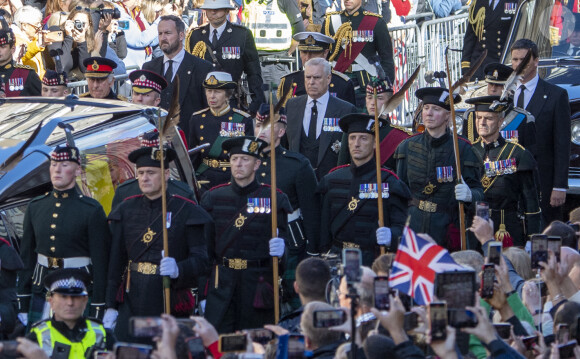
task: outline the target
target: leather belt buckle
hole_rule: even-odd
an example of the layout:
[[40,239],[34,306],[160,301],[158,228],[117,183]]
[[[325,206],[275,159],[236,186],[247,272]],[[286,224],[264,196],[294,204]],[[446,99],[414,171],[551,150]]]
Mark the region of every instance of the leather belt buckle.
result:
[[48,268],[56,268],[54,269],[63,268],[64,266],[64,261],[62,258],[48,257],[47,256],[48,262]]
[[137,267],[137,271],[140,273],[148,275],[152,275],[156,274],[157,269],[157,265],[147,262],[139,262]]
[[426,212],[432,213],[436,212],[437,208],[437,204],[429,201],[421,200],[419,203],[419,209]]
[[234,258],[236,259],[229,259],[228,262],[228,267],[235,270],[240,270],[247,269],[247,260],[238,258]]
[[349,242],[343,242],[343,248],[360,248],[360,245],[355,243]]

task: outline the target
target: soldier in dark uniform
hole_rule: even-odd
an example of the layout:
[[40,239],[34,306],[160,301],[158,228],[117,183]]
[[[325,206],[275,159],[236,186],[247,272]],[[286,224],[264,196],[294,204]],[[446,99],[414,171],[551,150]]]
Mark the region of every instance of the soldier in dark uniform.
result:
[[277,223],[278,237],[272,238],[271,223],[271,186],[259,183],[255,173],[260,167],[260,151],[267,143],[250,137],[239,137],[223,141],[223,149],[229,152],[232,165],[232,178],[231,183],[218,186],[204,193],[201,203],[213,218],[215,226],[209,226],[206,235],[208,241],[210,261],[213,265],[209,280],[205,318],[221,333],[232,333],[239,329],[258,328],[269,323],[274,323],[274,297],[273,288],[272,257],[282,257],[285,251],[284,238],[288,238],[287,214],[292,212],[287,196],[279,190],[277,194]]
[[334,38],[335,45],[330,54],[329,61],[335,63],[333,67],[337,71],[347,74],[354,84],[356,92],[356,104],[358,108],[365,108],[364,98],[366,94],[366,86],[371,79],[370,76],[377,76],[376,69],[371,59],[378,55],[380,59],[380,63],[390,81],[394,81],[395,77],[392,42],[386,24],[380,15],[364,10],[361,6],[363,0],[351,0],[345,3],[345,11],[327,13],[322,28],[324,34]]
[[154,72],[146,70],[135,70],[128,75],[132,83],[132,93],[131,97],[133,103],[141,104],[149,106],[159,106],[161,99],[161,93],[168,85],[164,77]]
[[11,29],[7,30],[3,29],[0,32],[0,77],[2,90],[5,94],[5,97],[32,96],[41,96],[41,83],[40,79],[34,70],[28,66],[18,64],[13,61],[13,55],[16,49],[15,44],[15,36]]
[[[402,142],[394,153],[397,164],[397,174],[410,188],[413,197],[410,203],[409,213],[411,217],[410,226],[415,232],[428,234],[439,244],[452,250],[460,249],[458,230],[459,226],[458,201],[464,201],[466,210],[473,210],[475,202],[483,200],[483,191],[480,180],[482,175],[482,162],[468,141],[460,137],[458,141],[463,183],[457,184],[454,152],[453,137],[449,129],[450,113],[450,102],[448,89],[432,87],[419,89],[415,94],[423,103],[422,119],[426,129],[424,133],[418,134]],[[456,103],[460,101],[460,96],[454,95]]]
[[[403,127],[390,124],[389,116],[385,112],[378,115],[384,120],[379,130],[380,142],[381,164],[391,169],[396,169],[396,164],[393,156],[398,145],[404,140],[413,134]],[[374,89],[376,86],[377,98],[377,102],[378,112],[382,109],[384,104],[393,96],[393,91],[387,80],[380,81],[374,79],[367,85],[366,92],[366,107],[368,114],[374,117],[376,111],[374,101]],[[343,134],[338,160],[338,165],[350,164],[351,160],[347,134]]]
[[43,97],[62,97],[68,95],[69,92],[67,87],[68,81],[66,72],[59,73],[53,70],[47,70],[42,80],[41,93]]
[[[203,234],[203,227],[212,220],[207,213],[192,201],[175,194],[167,194],[167,219],[162,219],[162,180],[167,180],[169,173],[169,162],[176,157],[175,150],[168,148],[164,149],[165,173],[161,173],[160,149],[151,147],[143,147],[130,153],[129,160],[136,164],[140,189],[142,194],[127,198],[109,214],[111,232],[113,237],[106,298],[108,308],[104,318],[105,326],[109,327],[118,318],[115,333],[119,340],[130,341],[137,340],[128,336],[128,319],[133,316],[158,316],[164,312],[163,276],[171,277],[171,314],[177,317],[187,317],[192,314],[195,303],[190,289],[197,285],[197,278],[208,270],[207,248]],[[168,228],[169,253],[163,254],[163,227],[164,223]]]
[[469,10],[469,15],[467,29],[464,36],[464,44],[462,53],[461,64],[462,72],[466,72],[471,67],[471,63],[476,61],[480,57],[484,50],[488,51],[485,60],[472,77],[472,80],[484,78],[484,68],[488,63],[499,62],[501,54],[505,45],[512,21],[515,15],[518,3],[517,1],[507,0],[491,0],[491,5],[489,0],[476,0],[471,3]]
[[47,316],[48,310],[43,317],[46,291],[43,282],[44,276],[60,268],[81,268],[92,274],[93,280],[91,303],[89,316],[101,318],[104,313],[106,280],[108,264],[108,250],[110,242],[110,234],[103,208],[97,201],[82,194],[76,187],[75,178],[81,173],[79,148],[66,146],[56,148],[51,155],[50,174],[53,190],[31,201],[26,210],[23,226],[23,235],[21,245],[21,257],[25,267],[19,274],[18,288],[19,310],[19,317],[23,323],[27,322],[31,324]]
[[[261,69],[258,54],[253,36],[250,30],[241,25],[234,24],[227,20],[227,16],[216,16],[212,14],[222,12],[226,15],[236,8],[228,2],[207,1],[200,8],[205,10],[208,16],[209,23],[203,26],[194,29],[187,34],[185,43],[187,51],[194,55],[212,63],[214,71],[222,71],[230,73],[236,86],[236,96],[232,96],[229,104],[233,107],[247,109],[242,105],[246,103],[245,94],[242,90],[241,79],[242,73],[246,73],[248,85],[252,101],[249,107],[249,112],[255,115],[261,103],[265,102]],[[220,6],[228,6],[223,8]]]
[[101,99],[107,99],[127,101],[125,97],[115,94],[113,90],[114,80],[113,70],[117,67],[117,64],[113,61],[107,58],[99,57],[91,57],[83,60],[83,65],[86,69],[85,76],[87,80],[89,92],[83,93],[78,97],[83,97]]
[[[520,108],[513,106],[513,100],[510,95],[510,107],[505,111],[505,115],[500,127],[502,137],[506,140],[520,144],[533,153],[535,152],[536,135],[535,120],[532,114]],[[499,96],[502,94],[504,87],[506,81],[513,71],[511,67],[498,63],[490,63],[484,68],[485,78],[487,85],[487,94]],[[464,114],[462,134],[466,137],[473,143],[478,137],[477,127],[475,123],[474,109],[469,109]]]
[[229,101],[235,89],[236,85],[230,74],[223,72],[209,72],[203,84],[205,91],[209,108],[193,113],[190,124],[190,131],[187,142],[190,148],[206,143],[212,144],[209,149],[202,149],[193,159],[193,165],[196,170],[196,176],[203,192],[214,186],[228,182],[231,176],[228,154],[223,149],[221,145],[227,138],[253,135],[253,122],[250,115],[229,105]]
[[[113,210],[118,204],[122,203],[125,199],[142,193],[139,187],[138,180],[139,179],[136,178],[125,181],[116,188],[111,207]],[[193,201],[196,201],[192,189],[187,184],[180,181],[169,178],[167,182],[167,191],[171,194],[179,195]],[[159,146],[159,135],[157,131],[143,134],[141,141],[141,148],[147,147],[158,148]]]
[[[274,142],[276,157],[276,186],[287,195],[294,212],[288,215],[289,234],[287,243],[288,253],[286,264],[286,270],[283,276],[284,302],[289,302],[293,309],[299,308],[300,304],[299,300],[294,291],[293,285],[295,278],[295,269],[298,264],[307,254],[311,256],[318,255],[319,229],[319,219],[320,215],[318,203],[314,200],[317,183],[315,172],[307,158],[299,153],[289,151],[279,144],[286,131],[287,120],[284,108],[282,108],[275,115],[274,132],[276,136]],[[271,144],[270,111],[268,104],[262,104],[256,118],[256,135],[262,140]],[[260,167],[257,172],[258,180],[263,183],[271,184],[271,167],[270,154],[271,146],[268,146],[263,150]]]
[[[305,64],[309,59],[318,57],[327,59],[329,47],[334,41],[331,37],[315,32],[300,32],[293,36],[294,40],[299,41],[298,47],[302,65]],[[329,87],[330,95],[351,103],[356,106],[355,92],[353,83],[348,76],[332,69],[332,78]],[[279,85],[277,94],[279,101],[284,96],[288,96],[291,91],[291,97],[296,97],[306,94],[304,79],[304,70],[299,70],[283,76]]]
[[7,339],[13,332],[17,322],[17,316],[18,308],[16,291],[17,273],[24,268],[21,258],[18,253],[8,240],[0,237],[0,265],[1,263],[0,274],[0,337],[2,339]]
[[[322,205],[320,227],[320,248],[323,252],[330,250],[334,253],[340,254],[344,248],[360,248],[363,256],[363,265],[370,267],[375,258],[380,254],[379,245],[385,246],[392,251],[396,250],[407,216],[407,202],[411,196],[408,187],[390,170],[383,168],[381,173],[382,189],[378,191],[376,169],[374,127],[374,116],[363,114],[350,114],[341,118],[339,125],[342,131],[348,134],[350,145],[351,164],[338,167],[322,178],[317,190]],[[376,199],[380,193],[383,199],[384,227],[378,227],[378,205]]]
[[[475,113],[477,126],[480,137],[474,144],[473,148],[484,161],[485,173],[481,179],[484,190],[484,200],[488,202],[494,224],[495,236],[497,240],[502,240],[505,246],[510,244],[509,237],[513,240],[513,245],[523,247],[527,240],[527,234],[541,233],[541,217],[538,193],[534,177],[534,172],[537,166],[532,154],[520,145],[505,140],[499,131],[505,112],[509,107],[510,100],[499,102],[500,96],[485,96],[466,100],[466,102],[475,106]],[[520,197],[526,218],[525,232],[522,221],[518,217],[518,203]]]

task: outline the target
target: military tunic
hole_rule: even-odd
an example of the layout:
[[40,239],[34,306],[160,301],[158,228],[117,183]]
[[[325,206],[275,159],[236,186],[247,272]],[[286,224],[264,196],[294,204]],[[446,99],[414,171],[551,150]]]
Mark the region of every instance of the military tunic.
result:
[[[449,130],[440,138],[433,138],[427,131],[409,138],[401,143],[397,149],[394,156],[397,162],[397,175],[409,186],[412,196],[408,213],[411,217],[410,226],[416,233],[428,233],[438,244],[453,250],[460,249],[459,235],[451,236],[454,228],[459,228],[458,202],[455,198],[456,170],[453,143],[453,137]],[[460,137],[458,141],[462,175],[465,182],[470,188],[472,196],[472,201],[464,204],[466,209],[474,213],[475,202],[483,200],[483,189],[480,181],[482,173],[482,162],[468,141]],[[437,176],[445,170],[446,176]],[[438,177],[443,181],[438,182]]]
[[162,226],[164,222],[168,223],[169,256],[175,258],[179,271],[179,277],[171,280],[171,314],[175,316],[187,317],[193,313],[193,304],[190,289],[197,286],[197,278],[208,270],[207,246],[203,235],[204,225],[211,222],[211,218],[202,208],[186,198],[168,194],[167,199],[167,221],[162,220],[162,198],[151,200],[143,195],[137,195],[126,199],[110,213],[109,218],[113,240],[111,254],[111,264],[109,270],[106,302],[108,308],[118,308],[119,314],[115,331],[117,338],[124,341],[128,341],[128,321],[131,316],[159,316],[164,310],[162,277],[159,273],[159,264],[162,258],[163,241]]
[[[212,271],[209,280],[205,318],[221,333],[231,333],[237,330],[261,327],[265,324],[274,323],[274,309],[272,279],[272,258],[269,254],[269,241],[271,237],[271,213],[248,213],[248,199],[257,198],[262,200],[271,198],[271,187],[259,183],[257,179],[245,187],[240,187],[235,181],[213,188],[203,194],[201,204],[213,218],[215,226],[210,226],[206,234],[208,239],[210,260],[213,264]],[[287,214],[292,211],[287,196],[279,191],[277,197],[278,237],[288,240]]]
[[220,114],[216,114],[209,108],[200,111],[193,114],[190,124],[190,132],[188,138],[188,145],[192,148],[208,142],[211,145],[209,149],[202,149],[193,160],[193,165],[196,170],[196,174],[198,182],[201,186],[202,192],[220,184],[227,183],[231,177],[231,172],[229,162],[229,157],[226,151],[222,150],[221,144],[230,137],[249,136],[253,135],[253,121],[250,115],[240,110],[228,107]]
[[[476,142],[473,147],[475,151],[484,161],[486,172],[481,179],[484,190],[484,200],[489,203],[491,218],[494,223],[494,232],[498,231],[502,223],[505,228],[512,238],[514,246],[524,246],[527,239],[526,234],[541,233],[541,220],[538,191],[535,183],[534,172],[537,168],[536,163],[531,153],[518,144],[508,142],[500,135],[496,141],[486,145],[481,139]],[[518,219],[518,204],[520,198],[526,218],[525,232],[522,221]],[[510,164],[495,162],[503,160],[510,160]],[[515,160],[515,165],[511,160]]]
[[3,85],[3,89],[7,97],[30,96],[41,96],[41,81],[40,79],[32,67],[18,64],[12,61],[4,66],[0,66],[0,77]]
[[[81,194],[76,188],[63,191],[54,190],[32,200],[26,210],[23,226],[23,235],[21,245],[21,257],[25,268],[19,273],[18,292],[20,308],[18,312],[27,312],[31,309],[28,322],[32,323],[40,319],[46,291],[43,281],[45,275],[63,265],[62,259],[78,257],[90,257],[91,264],[84,267],[92,276],[91,317],[104,314],[102,310],[105,302],[106,279],[109,262],[108,255],[111,238],[103,208],[97,201]],[[53,267],[49,268],[38,263],[37,255],[43,255],[49,258],[49,263],[53,259]],[[30,295],[34,295],[34,302],[30,303]]]
[[[111,208],[114,209],[117,205],[121,203],[127,198],[135,195],[142,194],[138,183],[138,179],[134,178],[126,181],[121,184],[117,188],[114,195]],[[170,178],[167,183],[167,191],[171,194],[175,194],[186,198],[190,200],[195,201],[195,197],[193,192],[189,186],[185,183],[181,181],[172,179]]]
[[7,339],[13,332],[17,322],[17,312],[18,308],[16,290],[17,275],[19,271],[23,269],[23,264],[20,257],[14,247],[6,240],[0,237],[0,262],[1,266],[0,283],[0,339]]
[[[249,109],[250,113],[255,113],[261,104],[266,102],[262,87],[263,83],[260,64],[258,54],[253,36],[250,30],[243,26],[227,22],[226,26],[219,38],[215,49],[211,43],[212,36],[209,24],[192,30],[187,36],[186,41],[186,51],[213,64],[213,71],[224,71],[230,73],[234,82],[239,83],[242,73],[246,73],[250,93],[252,100]],[[236,107],[240,106],[233,97],[233,103]]]
[[[322,178],[317,190],[321,202],[320,247],[321,253],[330,250],[335,253],[341,253],[342,249],[354,247],[361,249],[363,256],[363,265],[370,266],[376,257],[380,254],[379,247],[376,242],[376,231],[378,227],[378,209],[377,199],[363,194],[370,184],[374,184],[376,193],[376,166],[374,157],[369,161],[361,166],[347,165],[336,168]],[[390,250],[395,252],[407,217],[407,203],[411,196],[408,188],[392,171],[382,168],[382,185],[389,188],[382,191],[383,199],[384,226],[391,228],[392,238]]]
[[[329,91],[330,95],[350,103],[356,105],[355,91],[353,83],[348,76],[332,69],[332,75],[331,82],[329,85]],[[299,70],[282,77],[281,81],[279,85],[277,95],[279,100],[289,92],[287,91],[293,92],[291,97],[295,97],[307,94],[306,91],[304,81],[304,70]]]
[[[128,102],[128,99],[125,97],[124,96],[115,94],[113,90],[111,90],[107,96],[104,99],[118,100]],[[89,98],[93,98],[90,93],[91,92],[87,92],[82,94],[81,94],[78,96],[82,98],[84,97]]]

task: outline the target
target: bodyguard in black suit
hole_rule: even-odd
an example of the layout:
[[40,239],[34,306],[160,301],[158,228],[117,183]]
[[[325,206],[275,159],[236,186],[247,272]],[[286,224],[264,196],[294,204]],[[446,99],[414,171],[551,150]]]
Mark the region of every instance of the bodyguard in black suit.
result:
[[541,207],[545,226],[554,220],[562,219],[562,206],[565,202],[568,185],[568,172],[570,152],[570,143],[571,129],[569,96],[566,91],[539,78],[537,70],[539,61],[537,44],[527,39],[520,39],[515,42],[511,49],[511,62],[514,69],[518,66],[526,55],[528,51],[532,51],[532,59],[524,73],[522,83],[516,90],[514,94],[514,104],[518,107],[523,108],[534,116],[537,136],[535,156],[539,170]]
[[[341,145],[342,133],[338,125],[338,119],[345,114],[357,112],[355,106],[330,95],[328,88],[332,77],[330,64],[324,58],[315,58],[306,62],[304,71],[305,77],[306,95],[290,99],[287,103],[288,113],[288,123],[287,134],[290,151],[299,152],[306,156],[315,170],[318,180],[336,166]],[[316,121],[310,121],[315,116]]]
[[202,85],[208,72],[212,69],[211,64],[186,52],[182,45],[185,37],[185,25],[181,19],[173,15],[162,16],[158,26],[159,36],[159,45],[165,55],[143,64],[143,69],[155,72],[164,76],[170,85],[161,92],[161,99],[160,108],[169,109],[173,92],[173,82],[175,77],[179,77],[179,101],[181,113],[180,126],[185,133],[189,133],[189,121],[193,113],[207,107]]

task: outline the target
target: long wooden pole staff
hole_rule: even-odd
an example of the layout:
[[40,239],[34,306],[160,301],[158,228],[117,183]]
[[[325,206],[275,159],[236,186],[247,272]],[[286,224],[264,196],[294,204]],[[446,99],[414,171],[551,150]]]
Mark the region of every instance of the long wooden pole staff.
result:
[[[164,139],[166,130],[165,127],[165,123],[161,124],[160,109],[158,113],[160,131],[159,136],[159,148],[161,167],[161,174],[162,178],[161,182],[162,200],[162,227],[164,258],[169,256],[167,223],[167,205],[166,188],[164,154]],[[164,302],[165,314],[171,314],[170,301],[170,289],[171,281],[169,276],[163,276]],[[166,116],[166,122],[169,120]]]
[[[374,118],[375,152],[376,173],[377,183],[377,191],[378,195],[377,199],[378,215],[379,228],[384,226],[383,199],[382,196],[382,183],[381,168],[379,126],[379,111],[377,103],[377,83],[375,83],[373,87],[374,96],[374,105],[375,111]],[[381,255],[385,254],[385,247],[381,244],[380,249]]]
[[[276,170],[275,141],[275,132],[274,127],[275,123],[274,114],[274,106],[273,102],[272,91],[270,91],[269,99],[270,103],[270,160],[271,164],[270,168],[271,174],[271,238],[278,237],[277,228],[277,199]],[[272,259],[273,269],[274,306],[275,312],[275,323],[278,323],[280,315],[279,301],[278,272],[278,257],[274,256]]]

